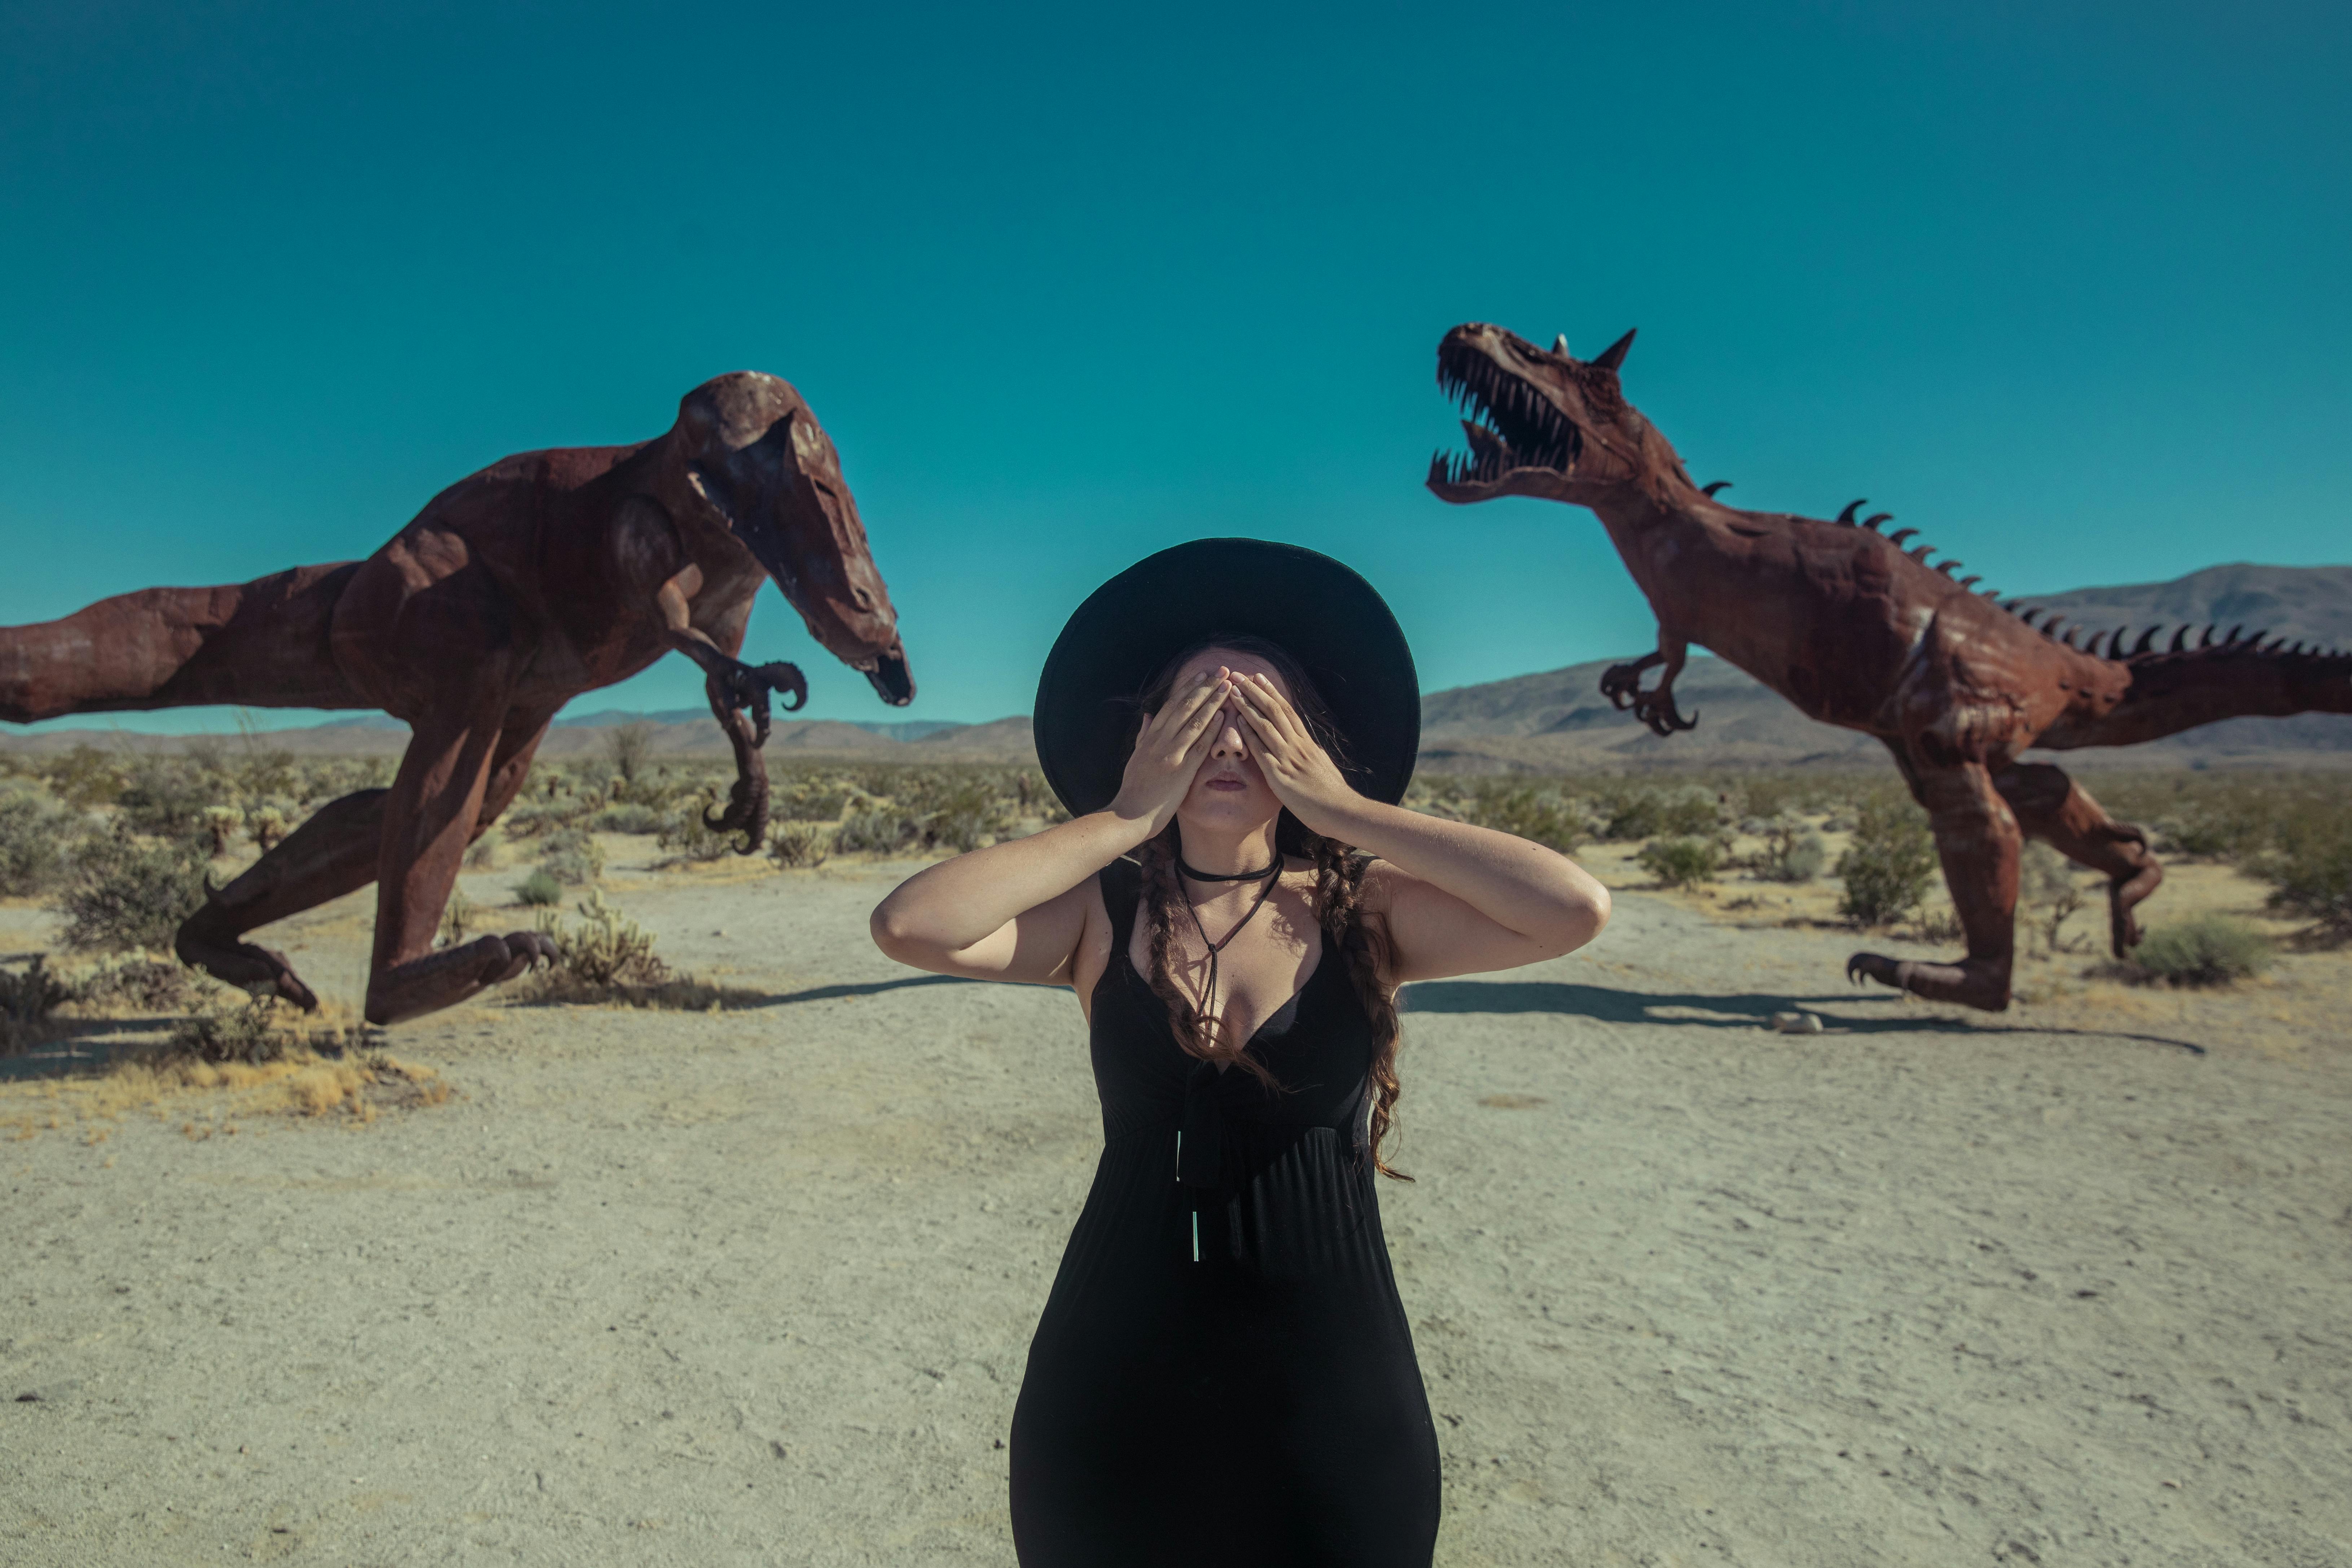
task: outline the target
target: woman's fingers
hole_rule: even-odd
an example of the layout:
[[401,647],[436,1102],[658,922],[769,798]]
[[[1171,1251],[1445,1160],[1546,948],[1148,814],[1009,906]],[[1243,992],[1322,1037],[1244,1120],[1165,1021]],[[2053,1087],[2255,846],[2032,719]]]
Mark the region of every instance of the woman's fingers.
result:
[[1165,705],[1154,720],[1154,726],[1163,734],[1174,734],[1182,738],[1181,752],[1189,752],[1192,741],[1205,731],[1209,723],[1222,706],[1225,682],[1213,679],[1198,688],[1181,706],[1173,701]]
[[1264,748],[1286,754],[1296,750],[1304,739],[1295,723],[1285,723],[1286,705],[1271,687],[1245,679],[1236,682],[1235,692],[1243,712]]

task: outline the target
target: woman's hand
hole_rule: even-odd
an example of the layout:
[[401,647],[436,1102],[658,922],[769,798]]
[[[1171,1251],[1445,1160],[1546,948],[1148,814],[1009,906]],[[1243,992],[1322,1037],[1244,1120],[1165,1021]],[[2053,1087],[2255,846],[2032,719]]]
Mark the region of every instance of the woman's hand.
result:
[[1122,785],[1109,810],[1118,817],[1148,824],[1145,839],[1157,835],[1167,826],[1188,793],[1203,758],[1213,721],[1234,691],[1234,679],[1221,671],[1217,679],[1206,679],[1188,693],[1174,694],[1144,723],[1125,770]]
[[1258,768],[1279,802],[1312,831],[1329,837],[1341,837],[1341,817],[1353,807],[1363,805],[1362,797],[1349,784],[1326,750],[1316,741],[1297,711],[1268,677],[1259,674],[1231,676],[1229,682],[1242,719],[1248,728]]

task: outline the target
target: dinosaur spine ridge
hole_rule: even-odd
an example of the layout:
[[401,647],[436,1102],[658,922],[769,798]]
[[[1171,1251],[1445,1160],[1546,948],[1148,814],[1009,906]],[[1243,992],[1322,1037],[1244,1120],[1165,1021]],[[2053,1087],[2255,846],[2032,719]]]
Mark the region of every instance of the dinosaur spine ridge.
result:
[[[2050,640],[2106,660],[2138,667],[2226,655],[2240,658],[2341,663],[2352,669],[2352,651],[2273,636],[2266,627],[2248,634],[2242,622],[2221,633],[2217,622],[2198,629],[2193,624],[2174,626],[2168,642],[2160,640],[2167,627],[2159,624],[2144,627],[2134,641],[2130,625],[2094,631],[2077,646],[2084,628],[2042,608],[2012,601],[2000,606]],[[2038,626],[2038,617],[2049,616]]]

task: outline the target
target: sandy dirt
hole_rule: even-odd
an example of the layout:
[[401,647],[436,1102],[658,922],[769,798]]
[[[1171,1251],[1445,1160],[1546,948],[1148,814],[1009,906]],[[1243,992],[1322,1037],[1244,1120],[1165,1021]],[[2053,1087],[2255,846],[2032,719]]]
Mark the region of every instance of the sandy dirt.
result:
[[[356,1121],[247,1113],[220,1090],[125,1106],[77,1083],[0,1085],[0,1563],[1010,1564],[1003,1445],[1030,1332],[1100,1145],[1079,1017],[1067,994],[919,977],[873,952],[863,917],[906,866],[649,874],[643,840],[616,845],[611,894],[677,962],[759,998],[718,1015],[476,1004],[393,1032],[399,1057],[437,1069],[455,1099]],[[2026,1005],[1990,1019],[1843,985],[1852,934],[1806,926],[1813,896],[1728,883],[1711,896],[1627,892],[1594,949],[1538,968],[1409,992],[1401,1184],[1383,1186],[1388,1234],[1446,1456],[1442,1564],[2227,1564],[2333,1568],[2352,1561],[2352,1055],[2342,1028],[2352,957],[2292,953],[2272,979],[2223,994],[2148,994],[2084,977],[2084,952],[2030,966]],[[357,996],[368,912],[362,897],[277,931],[320,990]],[[2187,868],[2164,896],[2228,907],[2247,887]],[[1790,1006],[1818,1011],[1829,1033],[1780,1036],[1763,1023]],[[42,916],[0,910],[0,947],[39,939]],[[495,904],[515,873],[468,878],[475,900]],[[1638,882],[1619,852],[1598,852],[1612,882]],[[1170,1456],[1213,1484],[1214,1456]]]

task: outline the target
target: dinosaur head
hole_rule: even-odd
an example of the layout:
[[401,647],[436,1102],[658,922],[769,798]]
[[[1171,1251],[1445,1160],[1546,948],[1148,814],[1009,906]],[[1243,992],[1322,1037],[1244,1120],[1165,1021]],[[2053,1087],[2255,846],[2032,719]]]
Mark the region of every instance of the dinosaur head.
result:
[[1438,348],[1438,384],[1473,416],[1462,421],[1470,451],[1433,458],[1426,484],[1441,499],[1458,505],[1516,494],[1590,505],[1614,490],[1669,474],[1689,483],[1669,445],[1620,394],[1618,371],[1634,338],[1631,331],[1591,362],[1569,354],[1563,336],[1549,352],[1497,326],[1470,322],[1449,331]]
[[914,688],[886,585],[870,555],[865,531],[833,445],[795,388],[776,376],[742,371],[720,376],[694,389],[683,400],[673,437],[690,495],[748,551],[803,616],[812,637],[845,663],[864,673],[885,701],[898,706],[911,700]]

